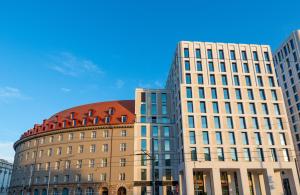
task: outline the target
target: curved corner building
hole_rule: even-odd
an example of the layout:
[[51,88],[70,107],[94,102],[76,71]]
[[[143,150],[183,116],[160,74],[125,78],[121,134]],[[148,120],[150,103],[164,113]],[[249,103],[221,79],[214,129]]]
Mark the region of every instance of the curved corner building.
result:
[[133,176],[133,127],[135,118],[134,115],[134,100],[103,102],[84,105],[65,110],[55,114],[40,125],[36,125],[31,129],[24,133],[14,146],[16,152],[10,189],[10,194],[25,194],[44,195],[51,194],[56,195],[60,194],[64,195],[73,194],[79,195],[84,194],[132,194]]

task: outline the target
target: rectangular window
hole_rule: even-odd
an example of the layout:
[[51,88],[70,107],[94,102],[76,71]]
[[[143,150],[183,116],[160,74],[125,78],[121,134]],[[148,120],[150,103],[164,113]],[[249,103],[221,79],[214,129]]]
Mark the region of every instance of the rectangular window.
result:
[[207,49],[207,58],[209,59],[213,59],[213,54],[211,49]]
[[232,117],[226,117],[227,127],[229,129],[233,129],[234,127]]
[[215,85],[216,83],[215,76],[214,75],[210,75],[210,83],[211,85]]
[[243,63],[243,72],[245,73],[249,73],[249,67],[247,63]]
[[184,56],[185,58],[189,58],[189,49],[188,48],[184,48]]
[[251,115],[252,114],[256,114],[256,108],[254,103],[250,103],[249,106]]
[[185,69],[186,71],[190,71],[190,63],[187,59],[185,62]]
[[196,144],[196,140],[195,133],[194,131],[191,131],[189,132],[190,144]]
[[254,100],[254,97],[252,89],[248,89],[247,92],[249,101],[250,100]]
[[204,83],[203,76],[202,74],[198,74],[198,84],[203,84]]
[[225,102],[225,109],[227,114],[231,114],[232,112],[231,111],[231,107],[230,102]]
[[235,145],[236,143],[235,136],[234,132],[229,132],[229,141],[231,145]]
[[224,62],[221,62],[220,64],[220,68],[221,72],[226,72],[226,67]]
[[224,161],[224,153],[223,148],[219,147],[218,149],[217,147],[217,152],[218,160],[220,161]]
[[211,93],[212,99],[217,99],[218,97],[217,96],[217,92],[216,88],[211,88]]
[[250,76],[245,76],[246,84],[246,86],[252,86],[251,81],[251,80]]
[[205,116],[201,116],[201,127],[204,128],[208,128],[207,119],[207,117]]
[[164,140],[164,148],[165,150],[164,151],[166,152],[170,151],[170,146],[171,148],[170,144],[170,140]]
[[223,50],[219,50],[219,59],[222,59],[223,61],[224,57],[224,51]]
[[195,128],[194,121],[194,116],[188,116],[188,120],[189,128]]
[[270,61],[269,53],[268,52],[264,52],[264,60],[266,61]]
[[209,143],[209,135],[207,131],[203,131],[202,134],[203,140],[203,144],[208,145]]
[[206,147],[204,149],[204,157],[205,161],[211,161],[211,159],[210,148]]
[[242,99],[241,90],[239,89],[235,89],[236,99],[241,100]]
[[186,94],[187,98],[192,98],[192,88],[191,87],[187,87],[186,90]]
[[238,111],[239,114],[244,114],[244,110],[243,105],[242,103],[237,103]]
[[143,151],[147,151],[147,143],[146,139],[142,139],[141,142],[141,150]]
[[230,148],[231,157],[232,161],[238,161],[237,150],[236,148]]
[[197,71],[203,71],[203,69],[201,61],[197,61],[196,63],[197,69]]
[[197,152],[196,147],[192,147],[191,150],[191,161],[197,161]]
[[248,145],[249,144],[247,132],[242,132],[242,142],[244,145]]
[[238,71],[237,64],[236,63],[232,63],[232,72],[237,73]]
[[278,160],[276,150],[275,148],[270,148],[271,155],[272,159],[273,162],[277,162]]
[[224,99],[230,99],[229,91],[226,87],[225,89],[224,87],[223,92]]
[[221,128],[220,123],[220,118],[218,116],[214,116],[214,126],[216,129],[220,129]]
[[232,60],[236,60],[235,51],[234,50],[230,50],[230,59]]
[[219,145],[223,144],[222,137],[222,133],[220,132],[216,132],[216,143]]
[[261,140],[261,137],[259,132],[254,132],[254,137],[256,146],[257,145],[261,145],[262,144]]
[[187,109],[189,113],[193,113],[193,102],[192,101],[188,101],[187,104]]
[[262,162],[264,161],[264,156],[263,149],[261,148],[257,148],[257,153],[259,161],[263,161]]
[[258,61],[259,60],[258,57],[257,51],[253,51],[253,59],[254,61]]
[[213,62],[208,62],[209,71],[212,72],[214,72],[214,66]]
[[199,98],[200,98],[204,99],[205,97],[205,93],[204,88],[199,88],[198,93],[199,91]]
[[289,153],[287,148],[283,148],[285,149],[282,149],[284,162],[285,161],[287,162],[290,161]]
[[141,169],[141,180],[147,180],[147,169]]
[[243,149],[244,157],[245,161],[251,161],[251,157],[250,150],[249,148],[245,148]]
[[273,134],[271,133],[267,133],[267,136],[269,145],[274,145],[274,141]]
[[206,113],[206,107],[205,102],[200,102],[200,112],[202,113]]
[[212,102],[213,108],[213,112],[215,113],[219,113],[218,102]]
[[186,76],[186,84],[191,84],[191,74],[187,73]]
[[221,76],[222,80],[222,85],[228,85],[227,76],[225,75],[223,75]]
[[142,137],[146,137],[147,131],[146,126],[141,126],[141,135]]
[[201,58],[201,54],[200,49],[196,49],[195,54],[196,54],[196,58],[199,59]]
[[242,60],[247,60],[247,56],[246,51],[242,51]]
[[256,62],[255,67],[256,73],[261,73],[260,65],[257,63]]
[[235,86],[239,86],[240,85],[239,78],[236,74],[234,77],[234,84]]

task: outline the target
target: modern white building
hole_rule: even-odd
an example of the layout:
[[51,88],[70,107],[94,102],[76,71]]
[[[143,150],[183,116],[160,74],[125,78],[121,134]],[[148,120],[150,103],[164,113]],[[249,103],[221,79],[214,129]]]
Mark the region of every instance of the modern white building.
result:
[[229,195],[292,194],[300,194],[299,182],[295,162],[296,157],[281,88],[277,85],[271,50],[268,45],[239,44],[225,43],[197,42],[182,41],[178,44],[166,84],[166,89],[170,91],[174,121],[174,134],[177,138],[179,186],[180,194],[187,195],[202,194]]
[[298,163],[298,168],[300,164],[300,134],[299,136],[300,130],[300,30],[292,32],[290,36],[286,39],[274,53],[273,57],[275,64],[276,73],[277,73],[278,82],[282,89],[290,125],[294,141],[297,159]]
[[2,159],[0,159],[0,195],[6,195],[8,193],[8,189],[10,185],[11,174],[12,172],[13,165],[7,161]]

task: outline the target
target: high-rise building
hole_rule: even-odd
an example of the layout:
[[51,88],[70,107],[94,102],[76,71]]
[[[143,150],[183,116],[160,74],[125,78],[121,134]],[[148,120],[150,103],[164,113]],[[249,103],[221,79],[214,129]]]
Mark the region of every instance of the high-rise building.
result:
[[277,75],[279,85],[281,86],[287,110],[289,121],[290,126],[294,141],[297,159],[298,163],[298,168],[300,164],[300,103],[299,99],[300,93],[300,30],[296,31],[292,32],[290,36],[285,40],[275,52],[273,56],[273,59],[275,63],[275,67]]
[[0,195],[7,195],[8,193],[10,182],[12,171],[12,169],[13,165],[7,161],[3,159],[0,159]]
[[264,45],[239,44],[182,41],[178,44],[166,84],[166,89],[170,90],[173,110],[175,134],[178,140],[179,165],[178,165],[180,193],[189,195],[206,193],[218,195],[223,194],[284,194],[300,194],[299,182],[294,160],[295,153],[282,93],[277,83],[270,46]]

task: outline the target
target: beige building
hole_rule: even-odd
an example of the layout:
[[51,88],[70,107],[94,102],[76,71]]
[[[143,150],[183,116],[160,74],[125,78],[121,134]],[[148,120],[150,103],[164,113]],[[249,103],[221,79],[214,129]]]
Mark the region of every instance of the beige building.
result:
[[299,99],[300,93],[300,30],[292,32],[292,33],[280,46],[275,52],[273,56],[276,71],[279,85],[282,89],[288,116],[289,118],[289,122],[294,141],[297,159],[298,163],[298,168],[300,164],[300,134],[299,136],[300,128],[300,103]]
[[182,41],[178,44],[168,77],[166,87],[171,94],[175,130],[178,141],[179,165],[178,164],[180,194],[186,195],[201,194],[229,195],[241,194],[245,195],[276,194],[300,194],[299,182],[294,160],[295,153],[282,93],[277,83],[270,47],[266,45],[238,44]]
[[40,125],[35,125],[34,128],[28,131],[15,143],[14,147],[16,151],[10,189],[10,194],[57,195],[65,195],[74,194],[78,195],[87,194],[91,195],[96,194],[116,194],[120,195],[133,194],[133,157],[134,101],[125,101],[103,102],[75,107],[58,113],[46,120]]

